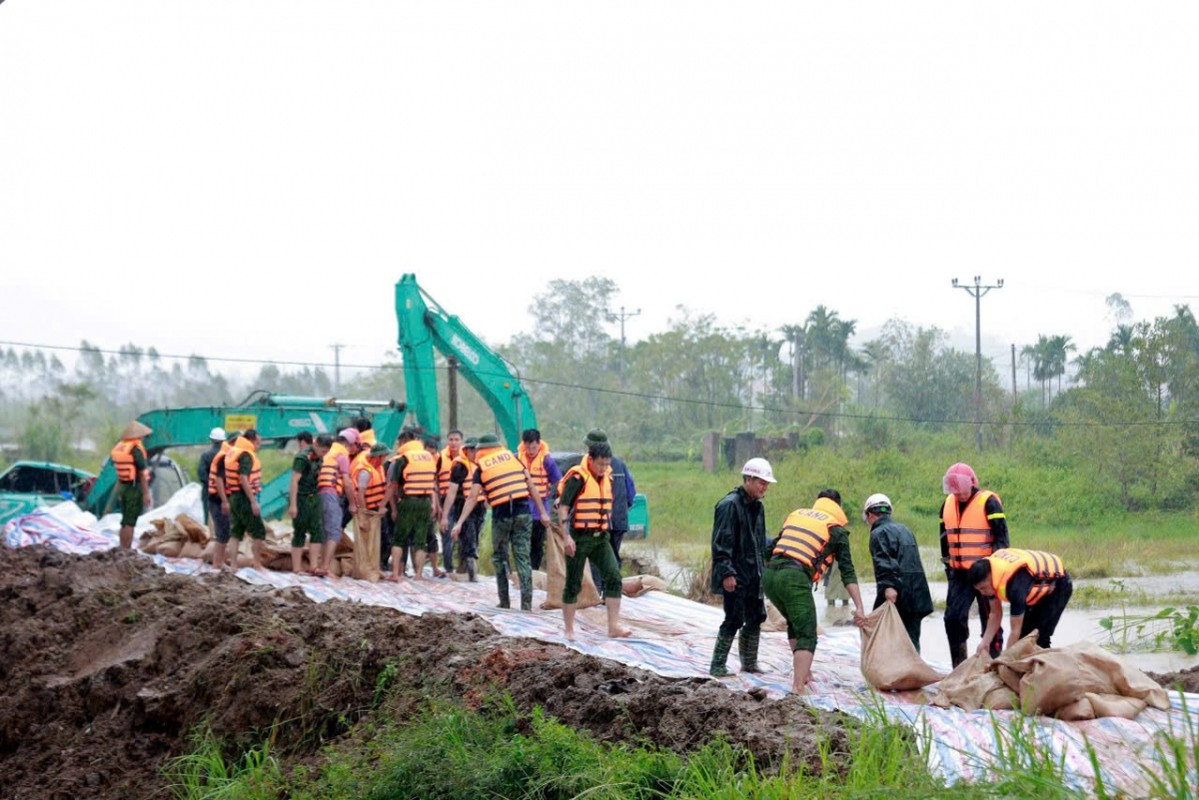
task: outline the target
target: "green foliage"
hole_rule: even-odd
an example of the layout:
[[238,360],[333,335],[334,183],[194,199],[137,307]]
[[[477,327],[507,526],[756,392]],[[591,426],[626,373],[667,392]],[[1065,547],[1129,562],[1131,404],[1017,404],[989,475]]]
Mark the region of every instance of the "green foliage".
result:
[[1109,631],[1110,639],[1108,646],[1120,653],[1151,651],[1180,651],[1190,655],[1199,654],[1199,606],[1190,605],[1183,609],[1168,606],[1151,615],[1136,615],[1123,612],[1099,619],[1100,626]]
[[202,726],[192,734],[193,751],[168,762],[165,772],[170,781],[169,789],[178,800],[271,800],[277,797],[276,787],[283,781],[278,762],[270,752],[269,742],[248,750],[238,759],[231,762],[227,761],[218,741],[207,726]]

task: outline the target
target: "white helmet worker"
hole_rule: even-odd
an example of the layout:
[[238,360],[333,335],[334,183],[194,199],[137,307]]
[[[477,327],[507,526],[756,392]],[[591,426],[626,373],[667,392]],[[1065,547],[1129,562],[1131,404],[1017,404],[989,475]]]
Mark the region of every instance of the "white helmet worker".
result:
[[225,442],[227,437],[225,430],[220,427],[214,427],[211,431],[209,437],[210,441],[221,442]]
[[890,514],[893,507],[891,501],[885,494],[879,493],[875,493],[868,497],[863,508],[863,520],[867,521],[867,513],[871,512],[879,514]]
[[773,471],[770,463],[765,459],[760,457],[756,457],[748,460],[743,467],[741,475],[746,476],[759,478],[769,483],[778,483],[773,475]]

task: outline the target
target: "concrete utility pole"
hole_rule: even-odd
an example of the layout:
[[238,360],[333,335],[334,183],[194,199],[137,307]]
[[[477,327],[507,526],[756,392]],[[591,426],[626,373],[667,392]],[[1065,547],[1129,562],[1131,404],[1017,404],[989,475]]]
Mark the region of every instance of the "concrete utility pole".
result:
[[998,279],[995,285],[982,285],[980,276],[975,276],[973,286],[965,284],[960,284],[957,278],[952,279],[952,286],[966,291],[975,298],[976,312],[976,377],[975,400],[976,444],[978,451],[982,451],[982,428],[981,405],[982,397],[981,374],[981,297],[992,289],[1002,289],[1004,284],[1003,279]]
[[340,351],[345,345],[338,343],[330,345],[335,354],[335,370],[334,393],[336,395],[340,395]]
[[630,318],[634,317],[641,314],[641,309],[637,309],[632,311],[626,312],[625,306],[621,306],[618,315],[620,323],[620,338],[621,342],[620,363],[620,372],[623,379],[625,368],[625,350],[626,346],[625,331],[625,321]]

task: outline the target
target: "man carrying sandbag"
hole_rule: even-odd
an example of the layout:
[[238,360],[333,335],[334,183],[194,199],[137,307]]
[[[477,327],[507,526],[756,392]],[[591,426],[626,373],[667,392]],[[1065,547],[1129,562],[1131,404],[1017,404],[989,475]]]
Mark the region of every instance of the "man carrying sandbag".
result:
[[886,601],[894,604],[916,651],[920,651],[921,621],[933,611],[932,598],[914,534],[905,526],[891,519],[892,503],[886,495],[877,492],[866,500],[862,517],[871,527],[869,546],[876,580],[876,594],[873,608],[877,609]]
[[1010,643],[1015,644],[1027,631],[1038,630],[1037,644],[1045,649],[1051,647],[1051,637],[1072,594],[1072,582],[1060,558],[1053,554],[1041,551],[1006,548],[978,561],[969,569],[969,581],[989,605],[990,614],[977,653],[987,652],[999,630],[1002,617],[1002,602],[1010,603]]

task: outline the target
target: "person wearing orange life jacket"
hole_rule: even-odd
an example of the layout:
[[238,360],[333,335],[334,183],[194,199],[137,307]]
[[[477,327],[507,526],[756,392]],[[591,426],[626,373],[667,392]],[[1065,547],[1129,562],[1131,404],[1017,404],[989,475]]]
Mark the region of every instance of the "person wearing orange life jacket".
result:
[[235,548],[236,553],[245,534],[249,531],[252,547],[252,566],[256,569],[265,569],[262,554],[266,532],[258,500],[261,489],[261,463],[257,455],[260,439],[256,429],[247,429],[231,447],[225,458],[225,470],[230,509],[230,536],[239,544]]
[[[562,479],[562,472],[549,452],[548,444],[542,440],[539,430],[532,428],[522,431],[522,440],[517,450],[517,457],[529,472],[548,506],[553,506],[553,496]],[[536,505],[532,510],[532,529],[530,547],[530,557],[532,569],[539,570],[544,558],[547,526],[551,520],[542,519]]]
[[452,531],[454,524],[460,519],[476,468],[473,458],[477,449],[477,438],[471,437],[464,441],[460,452],[455,458],[450,469],[447,486],[442,501],[439,525],[444,537],[448,536],[452,545],[456,541],[458,545],[459,564],[466,572],[469,582],[477,582],[477,542],[485,514],[485,504],[478,504],[463,524],[460,534],[456,536]]
[[322,461],[332,444],[332,437],[324,433],[315,438],[306,430],[297,435],[297,443],[301,448],[293,460],[292,472],[289,488],[289,502],[288,513],[293,521],[293,532],[291,544],[292,567],[294,573],[301,574],[305,540],[309,543],[310,574],[316,575],[322,567],[321,559],[323,552],[323,524],[320,501],[317,493],[319,472]]
[[339,543],[348,517],[357,512],[358,498],[352,482],[351,469],[351,460],[360,450],[360,433],[350,426],[339,431],[327,453],[322,459],[317,481],[318,485],[317,494],[321,502],[324,551],[321,567],[313,572],[319,576],[326,576]]
[[110,456],[117,474],[118,487],[116,493],[121,515],[119,534],[119,544],[122,549],[131,549],[135,527],[138,517],[152,504],[149,480],[148,457],[141,439],[153,433],[150,428],[136,420],[129,423],[122,432],[120,441],[111,449]]
[[602,576],[602,590],[607,611],[608,636],[614,638],[628,637],[631,631],[621,627],[619,622],[622,588],[620,568],[611,546],[610,527],[613,497],[611,467],[612,450],[607,443],[594,443],[588,447],[588,453],[579,464],[569,469],[558,485],[558,510],[562,523],[562,541],[566,555],[565,580],[562,599],[565,634],[568,639],[574,639],[574,620],[578,596],[588,560],[597,565]]
[[[212,463],[226,442],[227,436],[225,430],[220,427],[214,427],[210,432],[209,440],[211,446],[200,455],[197,467],[197,479],[201,486],[207,486]],[[205,523],[209,522],[209,505],[206,501],[203,505]]]
[[[236,567],[236,551],[229,555],[227,544],[230,539],[231,522],[229,501],[226,485],[225,458],[232,446],[242,434],[237,430],[228,433],[225,441],[212,461],[208,472],[208,500],[214,544],[211,564],[220,571]],[[227,562],[227,555],[233,556]]]
[[[966,660],[970,608],[977,602],[982,630],[987,627],[990,606],[975,589],[968,577],[968,570],[978,560],[1010,546],[1006,517],[1000,498],[993,492],[979,489],[978,479],[969,464],[959,463],[950,466],[943,479],[943,490],[947,495],[942,505],[940,532],[942,560],[945,564],[948,584],[944,622],[953,667]],[[991,653],[994,658],[1003,648],[1003,631],[1001,626],[991,643]]]
[[397,440],[396,456],[389,469],[384,501],[392,511],[394,519],[392,542],[391,573],[386,580],[397,581],[406,573],[406,549],[411,551],[415,580],[423,580],[423,570],[433,521],[440,513],[439,500],[436,489],[436,463],[416,428],[406,427],[401,432]]
[[[448,525],[441,524],[447,510],[447,498],[452,470],[456,459],[461,455],[464,438],[460,430],[454,429],[447,432],[446,445],[437,455],[437,490],[441,512],[437,521],[440,534],[441,550],[443,554],[443,566],[448,573],[454,571],[453,542]],[[458,561],[460,573],[462,571],[461,555]]]
[[521,610],[532,611],[532,571],[530,559],[530,541],[532,522],[530,503],[540,507],[543,520],[550,517],[541,494],[528,471],[514,454],[502,445],[494,434],[484,434],[479,439],[472,485],[461,514],[452,529],[452,535],[457,536],[478,503],[480,495],[485,496],[492,515],[493,557],[500,608],[509,608],[508,553],[511,547],[520,584]]
[[844,582],[854,604],[853,622],[860,627],[865,623],[864,608],[852,560],[846,516],[841,505],[839,492],[828,488],[819,494],[811,509],[796,509],[787,518],[780,534],[770,546],[771,554],[766,566],[763,582],[766,595],[787,620],[789,642],[793,652],[793,676],[792,691],[797,694],[806,693],[817,639],[817,616],[812,587],[834,561],[840,566]]
[[969,570],[968,579],[990,606],[989,622],[976,653],[988,652],[999,630],[1002,617],[1002,602],[1010,603],[1011,646],[1033,630],[1038,631],[1037,645],[1046,648],[1051,647],[1051,638],[1072,594],[1072,581],[1061,559],[1056,555],[1041,551],[1006,548],[997,550],[989,556],[977,560]]

